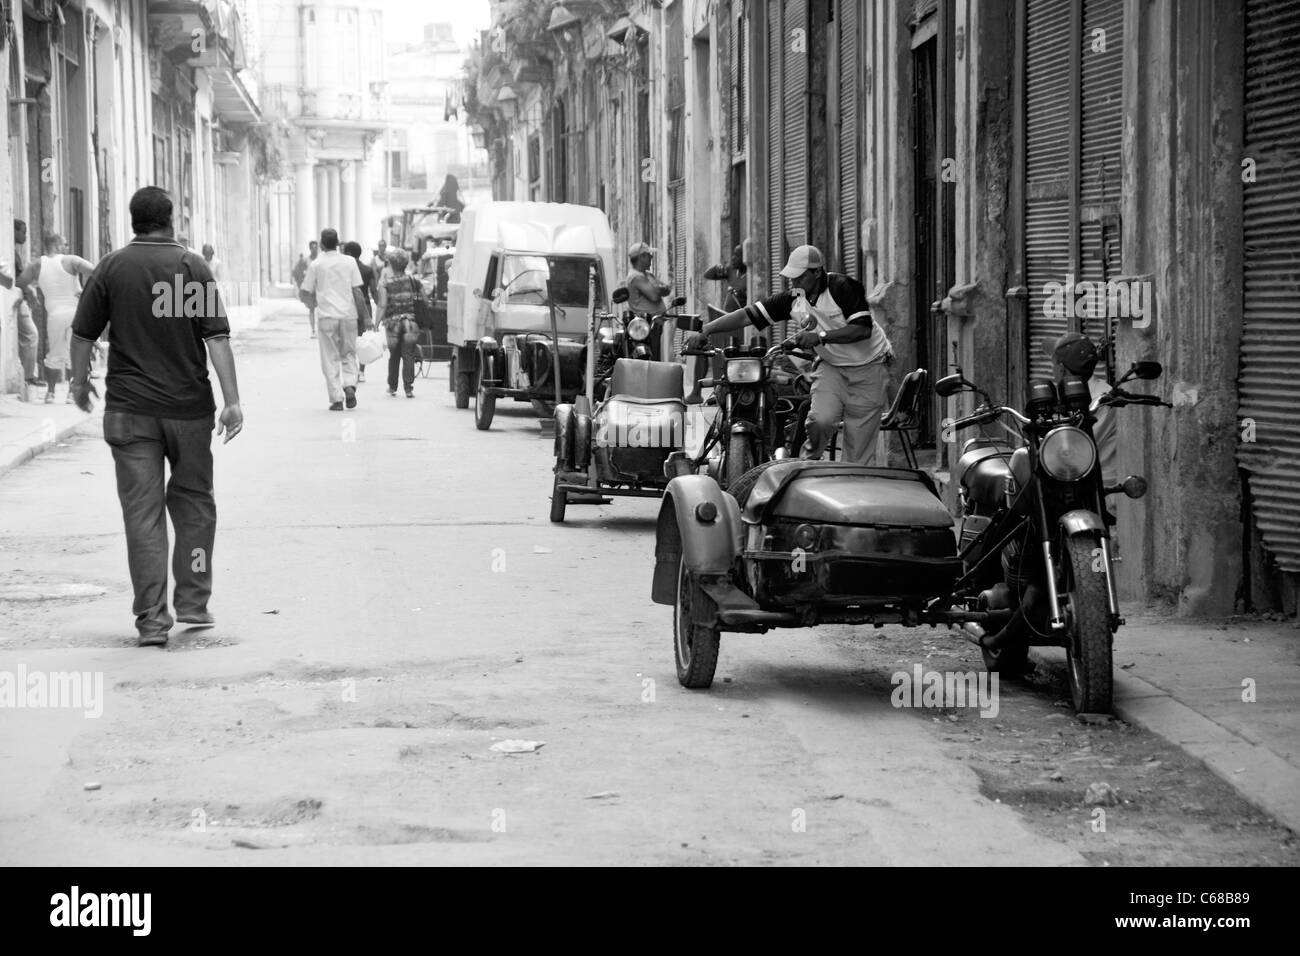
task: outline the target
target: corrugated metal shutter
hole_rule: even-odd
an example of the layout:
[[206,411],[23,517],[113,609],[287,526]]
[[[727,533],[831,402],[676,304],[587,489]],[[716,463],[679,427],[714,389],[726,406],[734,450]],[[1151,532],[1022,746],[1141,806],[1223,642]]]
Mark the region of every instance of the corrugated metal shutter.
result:
[[726,29],[720,33],[720,43],[719,56],[727,63],[729,75],[728,86],[728,95],[724,97],[723,108],[727,111],[726,126],[728,133],[728,150],[734,155],[743,152],[741,112],[741,88],[739,84],[741,51],[738,44],[740,23],[740,4],[734,9],[729,11]]
[[1300,396],[1300,259],[1300,216],[1296,215],[1300,186],[1300,60],[1293,49],[1300,32],[1300,0],[1247,0],[1246,15],[1245,156],[1254,161],[1256,181],[1244,183],[1244,315],[1239,386],[1240,418],[1254,420],[1254,442],[1239,443],[1238,461],[1248,473],[1255,523],[1264,545],[1284,571],[1300,572]]
[[839,268],[846,274],[859,279],[858,250],[859,219],[858,200],[858,185],[859,181],[857,107],[859,64],[858,21],[859,5],[850,1],[838,6],[839,32],[840,158],[840,221],[842,260]]
[[782,5],[780,0],[769,0],[767,28],[768,55],[767,60],[767,91],[768,154],[767,158],[769,295],[781,289],[781,280],[778,274],[785,261],[784,247],[783,156],[782,35]]
[[1074,190],[1069,180],[1070,70],[1070,0],[1027,0],[1026,132],[1025,271],[1028,290],[1028,361],[1031,377],[1051,377],[1051,364],[1043,346],[1066,331],[1066,317],[1045,315],[1045,285],[1049,282],[1063,283],[1069,268],[1069,205]]
[[[784,31],[780,34],[784,43],[783,105],[784,141],[783,171],[785,180],[784,195],[785,216],[784,233],[787,247],[791,249],[808,241],[808,197],[809,185],[808,152],[809,139],[808,68],[810,38],[806,0],[786,0],[784,8]],[[800,37],[803,41],[797,44],[803,49],[795,48]]]
[[[1121,276],[1121,227],[1119,216],[1121,178],[1123,114],[1122,104],[1123,0],[1084,0],[1081,70],[1081,181],[1079,185],[1080,217],[1080,280],[1103,282]],[[1105,317],[1089,317],[1084,320],[1084,331],[1099,342],[1105,335]],[[1099,366],[1098,376],[1105,370]]]
[[673,279],[676,285],[673,295],[683,293],[691,287],[690,279],[687,274],[687,239],[690,234],[690,226],[686,188],[684,183],[678,183],[670,188],[673,223]]

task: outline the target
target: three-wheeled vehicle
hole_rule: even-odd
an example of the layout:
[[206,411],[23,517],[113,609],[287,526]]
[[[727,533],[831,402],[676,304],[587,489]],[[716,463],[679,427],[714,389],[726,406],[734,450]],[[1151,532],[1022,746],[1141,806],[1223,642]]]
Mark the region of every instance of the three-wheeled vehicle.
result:
[[[559,404],[555,410],[555,461],[550,520],[563,523],[567,504],[604,504],[613,496],[658,497],[669,481],[664,465],[684,446],[686,414],[683,365],[651,360],[645,342],[651,329],[646,319],[625,313],[623,317],[591,310],[588,341],[596,345],[586,354],[586,387],[573,404]],[[614,294],[615,305],[627,300],[627,290],[619,287]]]
[[447,336],[447,288],[449,267],[455,256],[455,247],[439,245],[428,247],[419,261],[417,276],[422,288],[422,294],[417,304],[416,318],[421,330],[419,341],[420,356],[423,368],[427,368],[428,363],[448,360],[451,351]]
[[[615,273],[612,235],[605,214],[599,208],[570,204],[515,202],[487,202],[469,206],[462,212],[456,257],[450,269],[448,287],[448,339],[454,346],[448,383],[459,409],[468,407],[473,396],[476,428],[489,429],[499,397],[537,404],[550,413],[558,404],[571,403],[584,388],[584,370],[587,359],[588,319],[593,304],[603,312],[609,305],[609,280]],[[594,290],[589,280],[594,268]]]

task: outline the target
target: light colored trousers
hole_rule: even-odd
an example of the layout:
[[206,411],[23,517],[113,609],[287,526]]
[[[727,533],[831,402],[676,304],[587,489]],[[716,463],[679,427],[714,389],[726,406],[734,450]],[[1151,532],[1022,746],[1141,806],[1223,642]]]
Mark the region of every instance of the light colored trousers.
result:
[[811,391],[811,403],[806,423],[810,458],[820,459],[843,419],[844,425],[843,446],[838,459],[851,464],[874,464],[880,423],[886,404],[886,389],[888,370],[883,362],[847,367],[835,366],[823,361],[817,366]]
[[356,317],[343,319],[318,317],[317,328],[321,365],[331,403],[344,401],[344,388],[357,386],[358,366],[356,355]]

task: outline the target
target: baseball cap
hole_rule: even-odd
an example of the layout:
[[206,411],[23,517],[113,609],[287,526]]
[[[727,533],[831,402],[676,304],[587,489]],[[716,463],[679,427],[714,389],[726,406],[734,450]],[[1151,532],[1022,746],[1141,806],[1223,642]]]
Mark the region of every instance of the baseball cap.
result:
[[636,257],[644,253],[648,253],[653,255],[658,251],[645,242],[639,242],[631,246],[628,253],[629,259]]
[[780,275],[790,279],[797,279],[807,270],[811,268],[821,268],[825,264],[822,255],[818,249],[811,245],[802,245],[793,250],[785,267],[780,270]]
[[1086,378],[1091,377],[1094,372],[1099,359],[1095,345],[1087,336],[1077,332],[1067,332],[1056,340],[1052,350],[1052,358],[1069,373]]

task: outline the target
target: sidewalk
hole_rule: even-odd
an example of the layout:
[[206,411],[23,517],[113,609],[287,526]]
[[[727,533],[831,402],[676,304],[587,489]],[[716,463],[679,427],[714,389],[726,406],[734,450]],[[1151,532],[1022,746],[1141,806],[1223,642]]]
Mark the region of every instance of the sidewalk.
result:
[[[88,415],[63,401],[63,386],[58,389],[58,402],[51,404],[42,403],[43,388],[32,387],[29,391],[32,401],[23,403],[17,394],[0,394],[0,480],[9,471],[20,466],[32,458],[73,438],[83,429],[94,429],[102,415],[103,377],[92,380],[100,394],[95,411]],[[261,298],[257,304],[228,309],[233,338],[256,326],[265,317],[286,308],[305,309],[286,291],[281,295]]]
[[[1196,757],[1250,801],[1296,832],[1300,832],[1300,621],[1236,617],[1218,621],[1180,619],[1159,608],[1133,608],[1126,612],[1128,623],[1117,633],[1114,653],[1115,671],[1114,714],[1127,722],[1147,728]],[[1041,648],[1031,652],[1040,664],[1064,669],[1064,650]]]

